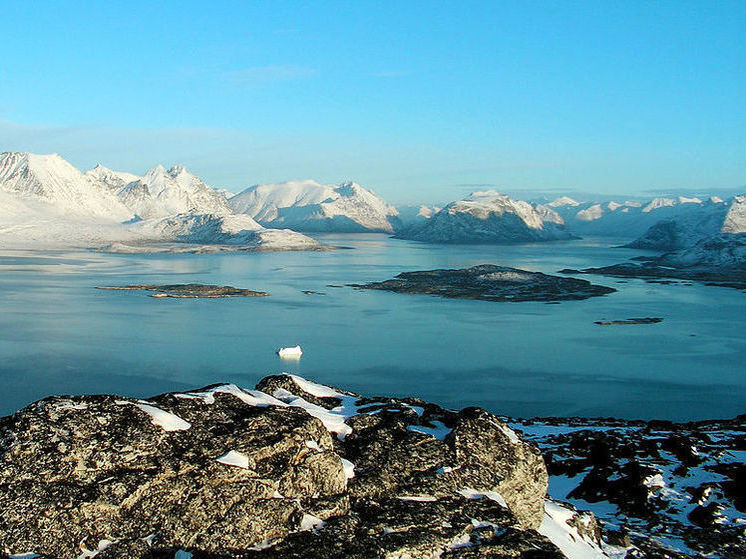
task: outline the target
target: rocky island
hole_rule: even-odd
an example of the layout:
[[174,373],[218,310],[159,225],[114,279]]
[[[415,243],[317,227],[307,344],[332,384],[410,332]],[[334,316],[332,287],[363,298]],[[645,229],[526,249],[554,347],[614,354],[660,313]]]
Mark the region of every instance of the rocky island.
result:
[[567,278],[495,265],[480,265],[465,269],[445,269],[402,273],[390,280],[352,286],[361,289],[370,289],[392,291],[398,293],[425,294],[457,299],[473,299],[506,302],[580,300],[616,292],[613,288],[593,284],[582,279]]
[[643,260],[641,264],[628,262],[602,267],[579,270],[573,269],[564,269],[559,273],[574,274],[588,274],[640,278],[654,281],[663,278],[702,282],[711,285],[746,290],[746,234],[724,234],[705,238],[691,247],[664,254],[660,256],[636,258],[636,260]]
[[198,284],[172,284],[164,285],[139,284],[135,285],[115,286],[100,286],[96,289],[107,290],[138,291],[149,291],[154,293],[150,297],[159,298],[214,298],[237,297],[258,297],[269,296],[269,293],[261,291],[253,291],[248,289],[236,288],[232,286],[225,286]]

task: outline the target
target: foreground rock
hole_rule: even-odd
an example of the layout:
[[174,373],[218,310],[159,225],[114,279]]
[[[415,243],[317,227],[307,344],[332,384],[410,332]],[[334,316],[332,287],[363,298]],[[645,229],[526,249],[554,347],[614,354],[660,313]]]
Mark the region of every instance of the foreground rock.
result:
[[631,540],[638,548],[632,555],[654,557],[717,557],[739,559],[746,557],[746,415],[734,419],[677,424],[663,421],[631,421],[604,419],[562,418],[535,420],[516,420],[509,424],[542,448],[550,476],[550,492],[553,496],[594,512],[612,541]]
[[213,298],[236,297],[246,297],[269,296],[268,292],[255,291],[227,286],[223,286],[199,284],[143,285],[109,286],[100,286],[96,289],[106,290],[141,291],[151,291],[155,293],[150,297],[159,298]]
[[380,557],[510,557],[560,558],[564,556],[604,557],[592,516],[549,501],[545,510],[547,472],[537,447],[526,443],[494,415],[475,407],[453,412],[415,399],[365,398],[287,375],[264,378],[255,390],[243,390],[233,385],[216,385],[186,394],[166,394],[145,400],[106,396],[51,397],[0,420],[0,549],[11,554],[35,553],[45,557],[302,557],[307,558]]
[[465,269],[448,269],[400,273],[395,279],[353,286],[362,289],[371,289],[391,291],[398,293],[428,294],[449,298],[509,302],[538,301],[579,300],[608,294],[617,291],[612,288],[593,284],[584,280],[549,275],[512,268],[492,265],[480,265]]

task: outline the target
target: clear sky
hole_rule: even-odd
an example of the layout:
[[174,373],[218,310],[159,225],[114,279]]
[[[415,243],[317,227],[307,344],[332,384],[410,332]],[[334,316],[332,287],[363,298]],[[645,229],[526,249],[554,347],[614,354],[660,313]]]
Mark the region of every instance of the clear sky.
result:
[[184,164],[214,186],[236,191],[255,183],[311,177],[327,183],[353,179],[396,203],[447,201],[488,186],[512,193],[567,191],[623,193],[676,190],[746,189],[746,1],[534,2],[409,1],[341,2],[180,2],[1,2],[0,28],[0,151],[58,152],[81,169],[98,164],[139,173],[156,164]]

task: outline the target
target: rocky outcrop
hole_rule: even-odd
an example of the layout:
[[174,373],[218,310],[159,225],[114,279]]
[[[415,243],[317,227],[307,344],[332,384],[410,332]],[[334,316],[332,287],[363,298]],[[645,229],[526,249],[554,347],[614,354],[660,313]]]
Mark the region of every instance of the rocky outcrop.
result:
[[[145,400],[108,396],[50,397],[0,420],[0,550],[13,554],[32,553],[47,557],[171,557],[176,556],[227,557],[563,557],[559,549],[546,537],[548,517],[543,509],[548,475],[538,448],[524,442],[496,416],[474,407],[455,412],[415,399],[367,398],[287,375],[264,378],[255,390],[244,390],[232,385],[216,385],[189,393],[166,394]],[[568,519],[561,529],[596,549],[599,543],[590,535],[580,536]],[[573,510],[562,509],[570,520],[580,518]]]
[[578,300],[604,295],[615,292],[613,288],[592,284],[584,280],[556,276],[512,268],[492,265],[480,265],[465,269],[447,269],[399,273],[394,279],[353,286],[362,289],[384,290],[398,293],[425,294],[458,299],[474,299],[507,302]]
[[593,511],[605,529],[608,541],[628,545],[630,540],[637,547],[627,557],[716,557],[739,559],[746,557],[746,467],[743,462],[746,451],[746,415],[734,419],[681,423],[662,421],[629,421],[610,419],[565,418],[518,420],[510,423],[524,438],[536,442],[544,453],[555,498],[566,500]]

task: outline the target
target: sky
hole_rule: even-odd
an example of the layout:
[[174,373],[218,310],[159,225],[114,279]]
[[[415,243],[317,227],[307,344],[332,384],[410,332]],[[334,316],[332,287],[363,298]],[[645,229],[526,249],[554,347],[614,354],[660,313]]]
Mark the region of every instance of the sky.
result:
[[327,183],[355,180],[394,203],[448,202],[474,191],[492,188],[520,196],[564,192],[628,193],[746,191],[746,1],[542,2],[405,1],[347,2],[180,2],[1,2],[0,32],[0,151],[57,152],[82,170],[98,164],[140,174],[156,164],[184,164],[211,185],[237,192],[252,184],[311,178]]

